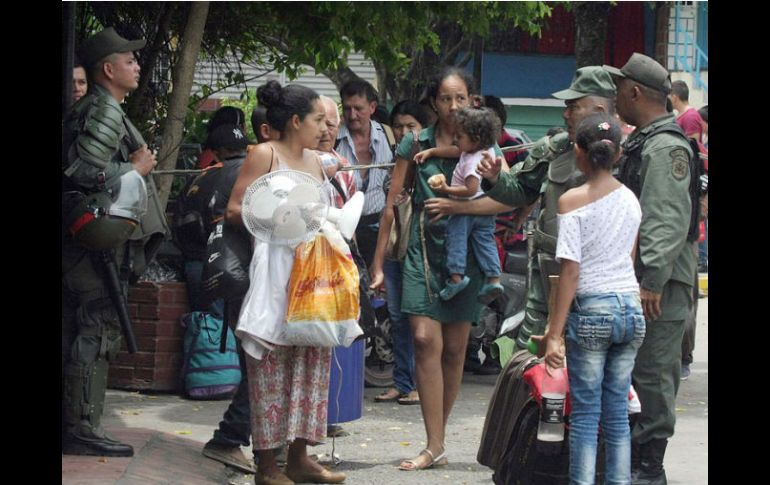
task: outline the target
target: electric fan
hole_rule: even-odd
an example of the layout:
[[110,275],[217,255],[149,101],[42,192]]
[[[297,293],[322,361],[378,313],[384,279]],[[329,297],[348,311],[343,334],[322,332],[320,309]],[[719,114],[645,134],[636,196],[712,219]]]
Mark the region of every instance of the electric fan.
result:
[[242,205],[242,217],[246,228],[256,239],[273,244],[293,247],[304,241],[310,240],[319,231],[326,220],[336,224],[342,235],[348,239],[352,237],[363,209],[364,195],[358,191],[341,210],[328,205],[321,183],[310,174],[293,170],[276,170],[256,179],[246,190]]

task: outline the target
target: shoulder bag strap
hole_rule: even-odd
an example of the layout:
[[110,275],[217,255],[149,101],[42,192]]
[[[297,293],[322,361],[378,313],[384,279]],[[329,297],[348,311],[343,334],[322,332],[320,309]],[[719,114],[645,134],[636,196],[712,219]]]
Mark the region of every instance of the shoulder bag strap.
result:
[[343,190],[340,185],[339,181],[336,178],[332,177],[333,178],[329,178],[329,180],[331,184],[337,191],[341,197],[343,201],[343,203],[347,202],[347,198]]
[[409,163],[403,184],[404,190],[411,194],[414,190],[416,183],[416,163],[414,160],[415,155],[421,151],[421,146],[418,137],[418,132],[412,130],[413,137],[413,141],[408,161]]

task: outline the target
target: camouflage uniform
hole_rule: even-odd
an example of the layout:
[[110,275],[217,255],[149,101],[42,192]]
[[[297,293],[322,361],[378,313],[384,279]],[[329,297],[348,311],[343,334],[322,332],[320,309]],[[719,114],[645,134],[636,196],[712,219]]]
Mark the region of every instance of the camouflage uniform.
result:
[[[63,443],[65,453],[127,456],[130,448],[106,436],[100,424],[104,403],[109,363],[119,352],[122,334],[116,311],[103,279],[103,269],[95,254],[75,244],[69,234],[65,234],[62,247],[62,295]],[[73,108],[65,123],[65,144],[70,144],[63,172],[69,185],[87,193],[110,190],[117,184],[120,176],[134,169],[128,155],[144,144],[144,140],[122,111],[120,105],[107,90],[93,83],[88,93]],[[120,268],[121,289],[126,296],[128,278],[141,275],[162,241],[169,232],[153,180],[145,177],[149,197],[147,212],[126,243],[116,249],[116,259]]]
[[641,166],[639,172],[640,190],[638,194],[643,213],[636,263],[636,269],[641,288],[661,294],[661,315],[657,320],[647,322],[647,333],[643,344],[639,350],[633,375],[634,384],[643,407],[632,436],[634,443],[646,443],[652,440],[667,439],[673,435],[675,420],[675,399],[680,382],[681,360],[681,344],[684,331],[684,323],[693,305],[693,286],[698,264],[691,244],[686,241],[691,214],[689,163],[693,155],[687,140],[667,131],[651,136],[652,132],[667,124],[675,123],[675,115],[668,115],[634,131],[624,144],[624,151],[629,155],[641,147]]
[[558,232],[556,212],[558,198],[566,191],[583,183],[584,179],[581,172],[576,169],[574,153],[567,133],[561,133],[551,137],[544,137],[539,140],[524,163],[515,167],[508,173],[501,173],[497,184],[485,192],[489,197],[503,204],[516,207],[527,206],[542,197],[540,210],[536,226],[529,235],[528,288],[525,317],[516,339],[516,346],[521,349],[525,349],[530,336],[544,334],[548,311],[548,275],[559,274],[559,267],[554,258]]

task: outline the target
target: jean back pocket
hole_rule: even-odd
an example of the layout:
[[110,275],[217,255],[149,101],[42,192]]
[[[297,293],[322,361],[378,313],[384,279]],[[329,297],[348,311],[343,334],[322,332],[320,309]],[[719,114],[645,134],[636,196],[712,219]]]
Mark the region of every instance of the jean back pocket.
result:
[[644,338],[646,334],[646,321],[644,316],[640,314],[630,315],[630,319],[633,326],[633,339],[632,344],[638,349],[642,345]]
[[583,348],[587,350],[593,350],[595,351],[608,349],[611,343],[612,330],[615,317],[612,315],[579,315],[576,330],[577,343]]

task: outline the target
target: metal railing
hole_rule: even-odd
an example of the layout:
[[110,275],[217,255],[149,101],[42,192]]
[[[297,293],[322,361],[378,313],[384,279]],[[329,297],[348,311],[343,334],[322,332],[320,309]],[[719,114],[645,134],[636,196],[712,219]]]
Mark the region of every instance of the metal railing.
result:
[[[682,28],[680,20],[680,11],[681,7],[678,2],[675,6],[675,56],[674,54],[675,68],[678,70],[682,70],[688,73],[693,77],[694,83],[694,87],[702,89],[708,93],[708,85],[702,78],[700,73],[703,60],[707,66],[708,61],[708,57],[702,49],[696,43],[688,31]],[[695,66],[693,68],[690,64],[688,53],[691,45],[692,48]],[[684,42],[680,43],[680,35],[683,36]]]

